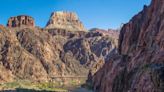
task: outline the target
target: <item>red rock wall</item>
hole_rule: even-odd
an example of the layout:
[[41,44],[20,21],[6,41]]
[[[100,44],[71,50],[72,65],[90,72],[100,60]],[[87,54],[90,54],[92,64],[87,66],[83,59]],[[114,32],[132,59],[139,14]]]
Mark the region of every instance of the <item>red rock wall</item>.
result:
[[128,23],[124,25],[121,31],[119,39],[119,53],[114,56],[116,57],[111,58],[103,67],[103,68],[98,71],[93,77],[92,80],[93,88],[95,92],[164,92],[164,37],[164,0],[152,0],[151,5],[147,7],[145,5],[143,11],[133,17]]

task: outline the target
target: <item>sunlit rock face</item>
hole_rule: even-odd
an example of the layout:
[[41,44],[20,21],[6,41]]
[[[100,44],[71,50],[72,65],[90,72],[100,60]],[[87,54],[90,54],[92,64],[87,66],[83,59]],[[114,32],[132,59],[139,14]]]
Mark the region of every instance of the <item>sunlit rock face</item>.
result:
[[85,29],[83,24],[82,23],[79,19],[76,13],[70,12],[66,12],[61,11],[57,12],[54,12],[52,13],[50,18],[46,26],[47,29],[51,29],[55,28],[60,29],[65,29],[71,31],[86,31],[86,29]]
[[164,1],[162,0],[152,0],[150,6],[144,6],[144,9],[130,20],[129,23],[125,24],[121,30],[119,40],[119,52],[109,59],[109,61],[104,64],[103,68],[101,68],[94,76],[93,75],[91,81],[92,79],[93,88],[95,92],[164,92],[164,37]]
[[35,26],[35,24],[34,19],[32,17],[25,15],[19,15],[21,16],[11,17],[8,21],[7,26],[10,27],[16,27],[27,26],[30,27],[28,26],[33,27]]

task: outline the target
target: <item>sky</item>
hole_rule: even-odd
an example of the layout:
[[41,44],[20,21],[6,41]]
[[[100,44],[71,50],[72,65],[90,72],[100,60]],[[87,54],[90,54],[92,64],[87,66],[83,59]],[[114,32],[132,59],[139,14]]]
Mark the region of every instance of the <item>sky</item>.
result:
[[110,28],[114,29],[119,28],[122,23],[126,23],[136,14],[140,11],[142,10],[144,5],[149,5],[151,1],[152,0],[1,0],[0,5],[0,24],[6,25],[8,20],[11,16],[23,15],[27,15],[32,16],[35,20],[36,25],[44,28],[49,19],[52,12],[59,11],[63,11],[76,12],[79,17],[79,19],[83,22],[84,26],[88,29],[95,28],[99,28],[106,29]]

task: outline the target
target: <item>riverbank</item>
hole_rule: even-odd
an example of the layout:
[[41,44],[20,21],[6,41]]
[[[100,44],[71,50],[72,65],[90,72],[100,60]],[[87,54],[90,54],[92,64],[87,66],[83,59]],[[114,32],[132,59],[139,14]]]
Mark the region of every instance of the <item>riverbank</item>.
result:
[[36,81],[36,83],[27,81],[26,81],[15,81],[17,82],[13,82],[0,84],[0,92],[91,92],[93,91],[86,89],[88,88],[83,88],[82,89],[81,84],[79,84],[72,82],[72,84],[62,85],[61,84],[61,83],[44,82],[37,83]]

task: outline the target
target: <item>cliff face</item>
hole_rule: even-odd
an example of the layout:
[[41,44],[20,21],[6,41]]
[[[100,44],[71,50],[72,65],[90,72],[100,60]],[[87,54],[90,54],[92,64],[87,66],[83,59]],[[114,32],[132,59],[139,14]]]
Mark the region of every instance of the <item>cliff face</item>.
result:
[[163,92],[164,90],[164,46],[164,37],[163,39],[164,33],[164,1],[162,0],[152,0],[151,5],[147,7],[148,6],[144,6],[144,7],[143,11],[142,11],[131,19],[128,23],[124,25],[120,33],[119,42],[119,53],[109,59],[109,61],[93,76],[92,77],[92,82],[95,92]]
[[24,15],[19,15],[21,16],[11,17],[8,21],[7,26],[10,27],[15,27],[28,26],[34,27],[35,25],[34,19],[32,17]]
[[66,29],[72,31],[85,31],[86,30],[83,25],[82,22],[81,22],[76,14],[72,12],[64,12],[60,11],[62,12],[56,12],[52,13],[50,18],[46,26],[46,28],[51,29],[55,28],[60,29]]

